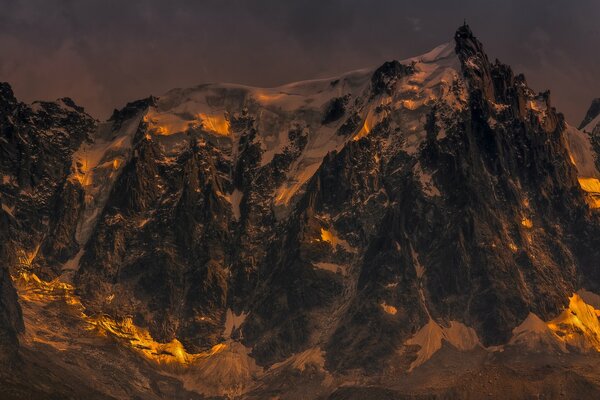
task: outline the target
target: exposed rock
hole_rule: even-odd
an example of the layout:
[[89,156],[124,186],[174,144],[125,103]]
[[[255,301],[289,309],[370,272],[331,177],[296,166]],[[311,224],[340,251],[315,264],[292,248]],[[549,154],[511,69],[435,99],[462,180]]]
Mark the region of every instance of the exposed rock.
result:
[[600,115],[600,98],[595,98],[592,102],[584,118],[580,124],[578,128],[578,129],[582,130],[599,115]]
[[[236,85],[204,85],[130,103],[100,125],[69,99],[25,105],[17,101],[7,85],[0,85],[0,162],[4,252],[2,259],[13,273],[34,273],[48,282],[54,277],[74,285],[52,281],[82,314],[80,324],[106,319],[105,334],[147,355],[155,348],[167,348],[148,357],[182,363],[168,372],[203,394],[243,395],[253,398],[300,393],[280,383],[289,379],[307,387],[315,398],[424,398],[430,395],[473,396],[474,372],[460,369],[438,387],[426,386],[417,394],[408,393],[401,384],[446,364],[439,361],[452,352],[490,377],[515,380],[512,359],[495,355],[490,346],[507,346],[506,354],[537,349],[530,341],[542,341],[552,353],[570,354],[556,335],[578,329],[572,317],[569,326],[550,331],[544,325],[564,314],[570,297],[581,288],[599,291],[600,223],[592,199],[600,173],[593,164],[594,137],[567,126],[562,115],[552,107],[550,92],[534,93],[523,78],[498,61],[492,63],[466,24],[455,33],[455,41],[414,59],[387,62],[377,69],[351,72],[335,80],[305,81],[267,90]],[[7,271],[1,277],[0,343],[14,344],[23,325]],[[560,382],[546,390],[539,386],[529,390],[552,395],[565,388],[598,390],[587,376],[555,372],[581,361],[560,359],[542,377]],[[38,315],[35,307],[25,308],[27,318],[61,316],[49,305]],[[526,387],[527,377],[510,386],[513,394]],[[197,370],[210,382],[185,377]],[[593,308],[582,301],[580,309],[593,318]],[[68,344],[86,347],[89,335]],[[125,322],[129,331],[110,332]],[[492,384],[489,392],[500,393],[501,384]],[[143,333],[150,347],[130,331]],[[148,393],[147,388],[137,388],[126,393]]]

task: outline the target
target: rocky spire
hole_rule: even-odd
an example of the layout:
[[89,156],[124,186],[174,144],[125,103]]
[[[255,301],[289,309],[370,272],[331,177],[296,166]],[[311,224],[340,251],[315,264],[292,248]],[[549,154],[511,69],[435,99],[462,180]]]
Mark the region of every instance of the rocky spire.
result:
[[0,112],[4,112],[14,108],[17,103],[17,99],[15,97],[12,89],[9,83],[5,82],[0,82]]
[[487,98],[494,99],[493,81],[491,75],[491,68],[490,63],[481,43],[475,36],[468,25],[465,23],[458,28],[455,34],[455,51],[461,62],[463,73],[472,88],[478,88],[482,90]]

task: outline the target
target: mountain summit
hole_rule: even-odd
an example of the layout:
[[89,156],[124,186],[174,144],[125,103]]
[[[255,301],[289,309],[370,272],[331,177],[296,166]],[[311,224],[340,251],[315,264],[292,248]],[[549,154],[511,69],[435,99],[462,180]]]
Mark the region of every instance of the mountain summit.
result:
[[105,122],[95,121],[70,99],[28,105],[18,102],[7,84],[0,85],[0,197],[1,207],[0,342],[11,368],[0,375],[3,398],[60,397],[71,398],[290,398],[357,399],[491,396],[516,398],[547,397],[575,398],[600,392],[594,373],[580,366],[598,363],[600,346],[600,275],[597,268],[600,254],[600,179],[594,135],[569,126],[552,105],[550,92],[536,93],[508,65],[490,61],[467,24],[450,41],[421,56],[327,79],[299,82],[269,89],[230,84],[206,84],[132,102]]

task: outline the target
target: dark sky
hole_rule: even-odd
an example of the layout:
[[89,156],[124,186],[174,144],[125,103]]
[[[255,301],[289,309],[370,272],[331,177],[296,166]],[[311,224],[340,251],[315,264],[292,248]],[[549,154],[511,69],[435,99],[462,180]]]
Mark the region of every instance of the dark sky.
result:
[[98,118],[107,118],[114,107],[122,107],[126,102],[153,94],[158,95],[172,88],[191,86],[205,82],[233,82],[261,86],[274,86],[291,81],[331,76],[353,69],[377,65],[388,59],[401,59],[426,52],[437,45],[451,40],[455,30],[465,18],[484,45],[489,56],[510,64],[515,71],[525,73],[533,90],[552,89],[554,105],[573,123],[578,125],[593,97],[600,97],[600,1],[517,0],[429,1],[356,0],[188,1],[102,1],[0,0],[0,79],[10,82],[20,100],[52,99],[69,96]]

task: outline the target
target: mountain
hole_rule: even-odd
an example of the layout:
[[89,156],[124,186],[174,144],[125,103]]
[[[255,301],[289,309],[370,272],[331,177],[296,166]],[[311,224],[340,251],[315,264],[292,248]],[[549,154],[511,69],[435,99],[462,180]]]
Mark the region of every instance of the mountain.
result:
[[424,55],[326,79],[300,82],[269,89],[230,84],[206,84],[132,102],[100,123],[69,99],[27,105],[17,101],[6,83],[0,87],[2,250],[0,345],[10,350],[10,369],[1,375],[4,398],[60,397],[69,398],[282,398],[377,399],[494,397],[509,398],[578,398],[600,392],[594,367],[600,361],[600,275],[597,267],[600,254],[600,176],[596,135],[587,128],[595,116],[580,130],[568,125],[552,105],[550,92],[536,93],[507,65],[491,61],[467,25],[458,28],[453,40]]
[[598,121],[598,117],[600,114],[600,98],[595,98],[592,102],[585,116],[578,129],[582,130],[593,131],[600,121]]

